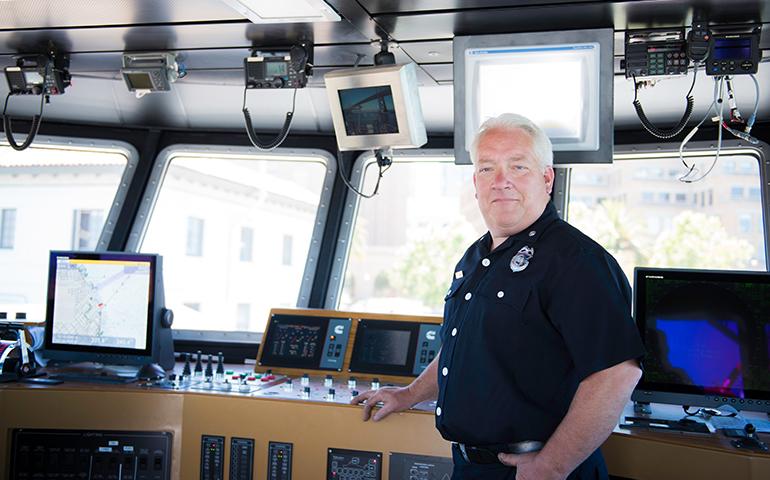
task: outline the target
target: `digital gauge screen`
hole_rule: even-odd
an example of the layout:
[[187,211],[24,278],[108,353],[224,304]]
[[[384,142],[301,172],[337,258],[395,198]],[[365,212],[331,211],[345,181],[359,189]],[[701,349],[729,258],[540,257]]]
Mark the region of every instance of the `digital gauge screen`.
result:
[[350,325],[350,319],[284,314],[273,314],[264,337],[259,365],[263,366],[304,369],[340,370],[344,359]]
[[296,316],[284,315],[274,315],[271,320],[264,342],[261,361],[262,365],[270,366],[296,368],[306,368],[311,369],[316,368],[320,362],[322,348],[329,320],[323,317]]
[[351,372],[409,376],[413,375],[415,354],[420,324],[411,322],[383,321],[362,319],[358,324],[350,368]]

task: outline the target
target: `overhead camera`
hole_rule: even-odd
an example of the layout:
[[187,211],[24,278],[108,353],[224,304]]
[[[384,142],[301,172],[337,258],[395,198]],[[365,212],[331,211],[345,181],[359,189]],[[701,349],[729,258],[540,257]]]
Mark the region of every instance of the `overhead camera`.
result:
[[5,67],[5,74],[11,95],[56,95],[63,94],[65,90],[71,83],[71,77],[69,71],[69,56],[57,52],[52,48],[46,54],[15,56],[16,66]]
[[305,88],[309,77],[312,76],[313,48],[312,41],[302,41],[289,48],[255,48],[250,56],[244,59],[245,84],[247,89],[288,88]]
[[175,54],[169,53],[140,53],[136,54],[123,54],[121,73],[129,91],[136,93],[138,99],[148,93],[169,91],[173,82],[184,76],[184,68],[179,63]]

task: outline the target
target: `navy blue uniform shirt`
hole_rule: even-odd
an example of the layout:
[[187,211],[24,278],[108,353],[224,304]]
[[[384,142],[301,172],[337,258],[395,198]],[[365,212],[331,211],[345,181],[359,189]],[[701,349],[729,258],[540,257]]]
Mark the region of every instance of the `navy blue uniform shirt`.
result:
[[[631,316],[631,289],[623,272],[612,256],[598,244],[558,217],[555,207],[550,203],[537,221],[490,252],[492,239],[489,232],[470,247],[455,268],[455,276],[445,299],[444,322],[441,330],[442,346],[438,368],[439,391],[436,412],[436,426],[445,439],[472,445],[498,444],[531,440],[547,441],[566,414],[580,382],[592,374],[630,359],[642,358],[644,348]],[[525,247],[531,249],[531,257],[523,270],[513,272],[510,261]]]

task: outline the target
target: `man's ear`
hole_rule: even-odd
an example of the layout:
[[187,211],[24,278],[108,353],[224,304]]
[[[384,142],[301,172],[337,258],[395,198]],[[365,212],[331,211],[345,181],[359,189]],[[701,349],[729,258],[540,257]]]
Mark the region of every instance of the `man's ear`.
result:
[[[552,193],[555,174],[554,170],[552,166],[547,166],[544,172],[544,177],[546,188],[546,190],[549,195]],[[474,179],[474,185],[475,183],[475,177]]]

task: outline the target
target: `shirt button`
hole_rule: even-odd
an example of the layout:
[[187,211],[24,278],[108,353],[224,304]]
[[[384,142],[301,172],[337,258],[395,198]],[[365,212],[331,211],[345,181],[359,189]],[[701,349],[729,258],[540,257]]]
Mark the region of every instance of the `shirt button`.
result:
[[497,293],[497,297],[499,298],[503,298],[504,296],[504,292],[502,291],[498,291]]
[[469,292],[467,293],[466,293],[465,297],[464,297],[466,301],[471,299],[472,298],[472,294]]
[[447,376],[448,374],[448,368],[446,367],[445,366],[442,370],[442,374],[443,376]]
[[439,416],[441,415],[442,411],[441,407],[437,407],[436,410],[436,415]]
[[488,258],[484,258],[481,263],[485,267],[489,266],[491,262],[490,261]]
[[451,334],[453,337],[456,336],[457,332],[457,328],[453,328],[453,331],[452,329]]
[[534,230],[533,230],[528,233],[528,234],[531,238],[532,237],[536,235],[536,231]]

